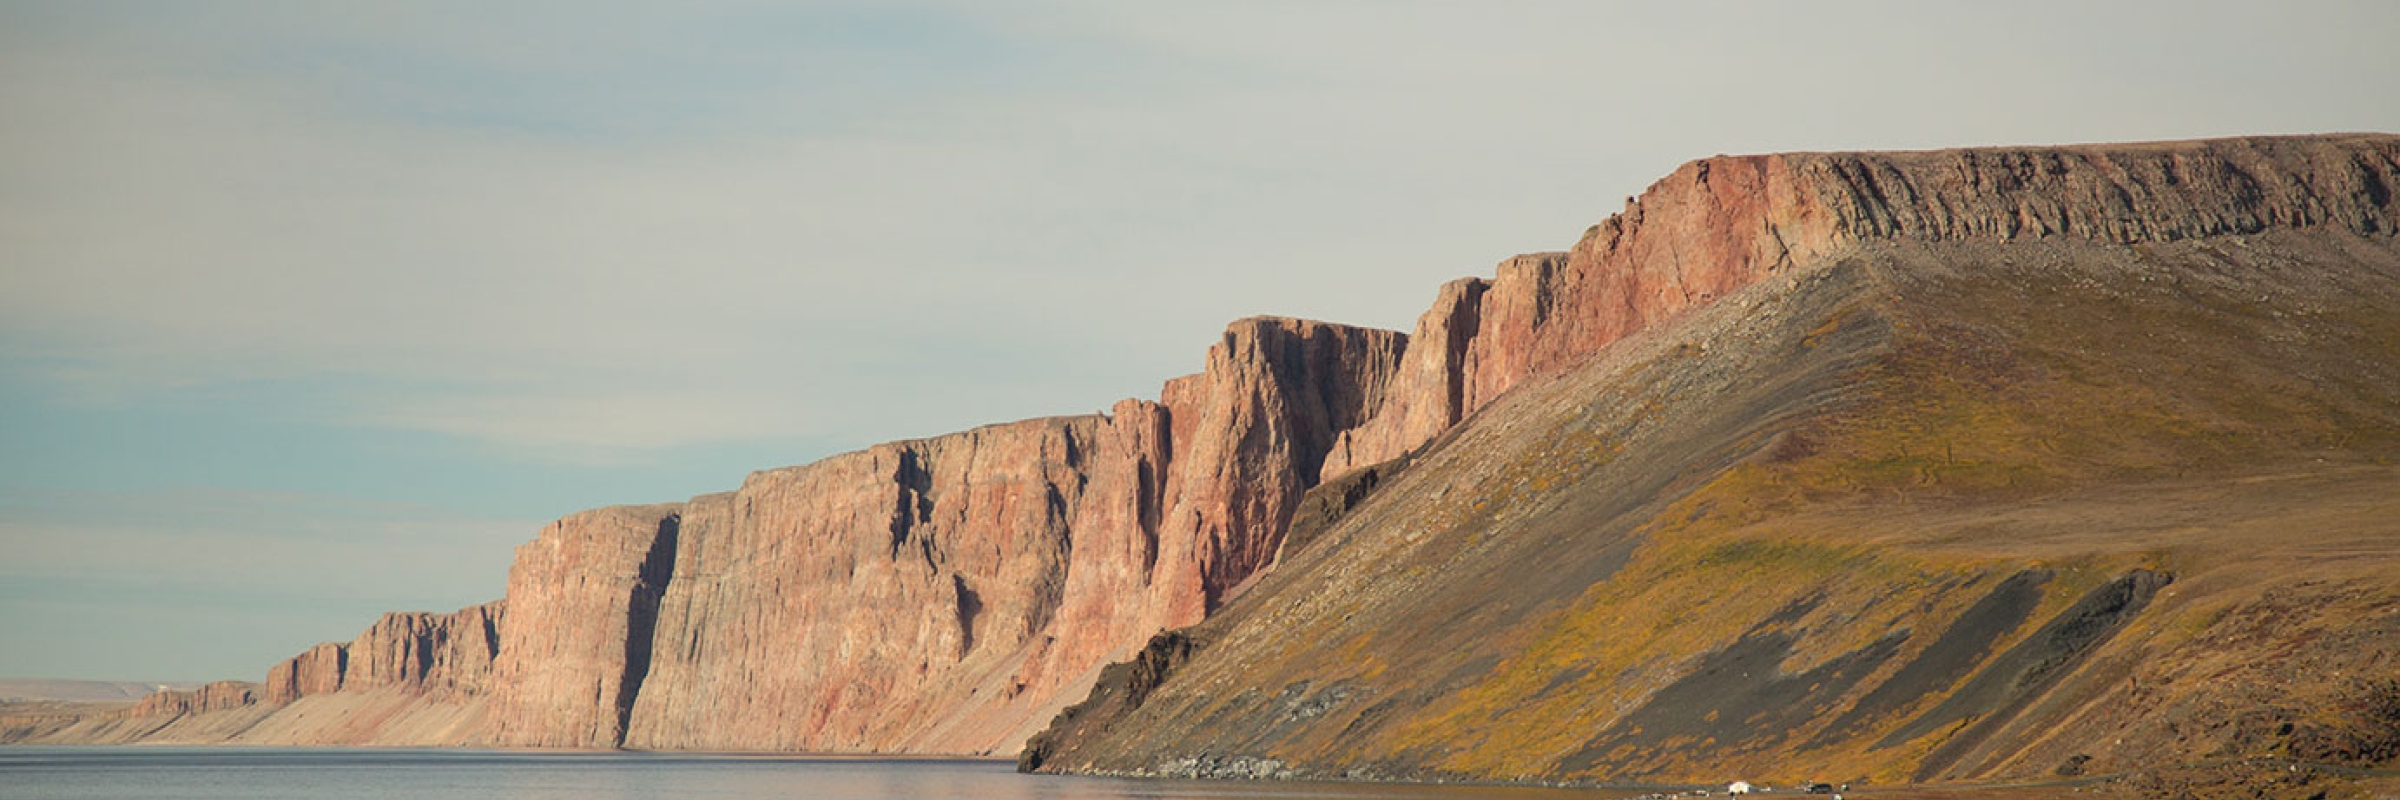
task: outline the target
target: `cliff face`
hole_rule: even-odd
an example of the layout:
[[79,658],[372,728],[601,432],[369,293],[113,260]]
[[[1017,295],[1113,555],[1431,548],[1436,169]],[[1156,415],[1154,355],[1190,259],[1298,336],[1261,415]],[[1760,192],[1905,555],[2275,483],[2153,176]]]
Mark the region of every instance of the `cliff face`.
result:
[[493,678],[492,741],[502,745],[844,751],[1005,752],[1077,695],[1099,665],[1124,656],[1158,629],[1197,621],[1272,557],[1286,521],[1337,437],[1374,404],[1406,346],[1398,333],[1261,317],[1235,323],[1209,353],[1206,371],[1168,383],[1159,403],[1125,400],[1108,415],[1032,420],[876,447],[803,466],[754,474],[736,491],[669,506],[603,510],[565,519],[521,550],[511,578],[509,623]]
[[259,700],[259,684],[237,681],[217,681],[189,691],[173,690],[160,691],[144,697],[124,712],[126,717],[167,717],[239,708],[255,704]]
[[498,630],[505,601],[497,601],[446,614],[422,612],[387,612],[351,643],[323,642],[271,668],[257,699],[267,705],[284,705],[308,696],[391,687],[422,693],[479,695],[487,688],[499,648]]
[[161,691],[123,709],[92,709],[42,715],[32,724],[0,724],[0,740],[50,744],[92,744],[423,745],[453,746],[488,743],[484,707],[498,653],[504,603],[497,601],[449,613],[399,612],[386,614],[351,642],[323,642],[270,668],[265,684],[225,680],[187,691]]
[[[750,476],[740,489],[676,504],[606,508],[562,518],[517,551],[505,601],[448,615],[389,614],[351,643],[323,643],[274,667],[259,698],[267,717],[239,724],[247,739],[559,747],[975,753],[1009,752],[1066,704],[1079,698],[1100,666],[1131,654],[1156,631],[1200,621],[1274,558],[1286,524],[1339,438],[1377,404],[1408,343],[1400,333],[1271,317],[1236,321],[1209,350],[1204,371],[1167,382],[1159,402],[1124,400],[1104,415],[1031,420],[873,448]],[[339,703],[368,703],[343,727],[295,722]]]
[[[2386,242],[2399,223],[2400,138],[2335,135],[2098,147],[1719,157],[1686,164],[1564,251],[1511,258],[1491,277],[1446,284],[1411,335],[1273,317],[1237,321],[1209,350],[1203,371],[1166,382],[1157,401],[1125,400],[1103,415],[1032,420],[888,445],[752,475],[736,490],[667,505],[609,508],[566,517],[518,551],[505,602],[445,615],[391,614],[350,644],[322,644],[274,668],[253,706],[182,716],[237,720],[157,729],[196,742],[231,728],[245,741],[973,753],[1008,752],[1084,693],[1105,663],[1132,658],[1153,635],[1236,609],[1149,670],[1142,691],[1110,693],[1118,716],[1152,699],[1140,741],[1093,733],[1045,743],[1063,764],[1141,772],[1167,752],[1264,753],[1294,763],[1516,778],[1485,756],[1517,740],[1476,727],[1475,756],[1445,762],[1444,727],[1399,710],[1444,701],[1462,716],[1486,709],[1454,695],[1546,629],[1532,622],[1626,567],[1654,510],[1748,451],[1767,420],[1814,412],[1861,374],[1900,369],[1886,355],[1941,339],[1894,335],[1895,327],[1952,325],[1939,313],[1880,307],[1839,310],[1848,294],[1901,293],[1910,274],[1944,274],[1945,263],[2019,265],[1990,246],[2072,262],[2083,250],[2300,232]],[[1698,373],[1594,368],[1669,337],[1703,356],[1774,339],[1793,351],[1751,354]],[[2027,563],[1936,569],[1925,630]],[[1864,249],[1955,247],[1936,262],[1812,285]],[[1744,604],[1721,611],[1768,636],[1837,629],[1836,612],[1791,622]],[[2118,572],[2043,585],[2046,614],[2144,563],[2107,561]],[[1551,675],[1530,684],[1583,687],[1560,702],[1638,704],[1642,695]],[[2349,393],[2337,433],[2382,418],[2372,392]],[[1554,754],[1538,775],[1591,775],[1618,762]],[[1843,440],[1815,429],[1778,438],[1800,461]],[[1281,610],[1304,600],[1346,627],[1297,627]],[[1336,708],[1363,733],[1342,751],[1318,719]],[[1399,681],[1372,686],[1308,658],[1315,652]],[[1790,329],[1799,307],[1757,300],[1767,291],[1811,297],[1811,325]],[[1607,473],[1639,440],[1649,467]],[[1704,311],[1725,319],[1700,334],[1671,332]],[[1910,442],[1894,462],[1917,467],[1935,442]],[[1307,536],[1286,549],[1286,527],[1307,506]],[[1759,365],[1812,352],[1800,374]],[[1441,452],[1431,466],[1361,468]],[[1525,625],[1496,645],[1479,638],[1501,623]],[[1241,677],[1253,668],[1296,681],[1271,686]],[[2378,375],[2341,361],[2310,374]],[[1706,653],[1660,652],[1661,663],[1701,663]],[[1664,673],[1631,675],[1629,688],[1674,682]],[[1179,684],[1186,662],[1219,683]],[[1596,721],[1561,712],[1547,718],[1564,730]],[[1384,496],[1440,499],[1426,508],[1383,501]],[[1765,328],[1741,328],[1740,314],[1771,316]],[[1693,639],[1725,648],[1769,639]],[[2069,287],[2027,278],[2022,292]],[[1224,741],[1191,727],[1223,722]],[[1677,408],[1674,426],[1643,414]],[[1490,703],[1531,701],[1491,689]]]
[[1807,153],[1709,158],[1689,163],[1630,199],[1623,212],[1595,226],[1568,252],[1522,256],[1500,263],[1492,280],[1470,279],[1446,285],[1413,334],[1417,346],[1370,422],[1349,436],[1343,456],[1328,473],[1385,460],[1413,449],[1528,378],[1576,365],[1609,344],[1779,272],[1810,265],[1863,241],[2064,240],[2125,244],[2256,233],[2274,228],[2328,228],[2360,235],[2389,234],[2400,226],[2393,202],[2400,147],[2390,135],[2258,138],[2061,148],[1997,148],[1905,153]]
[[348,647],[345,643],[323,642],[274,666],[269,671],[262,699],[267,703],[281,705],[297,700],[304,696],[329,694],[340,690],[348,658]]
[[[1165,488],[1169,501],[1160,540],[1160,561],[1178,567],[1157,577],[1166,594],[1139,625],[1153,630],[1195,623],[1271,557],[1303,490],[1317,483],[1328,456],[1342,434],[1359,425],[1382,397],[1405,352],[1407,339],[1394,333],[1294,320],[1255,318],[1234,323],[1209,353],[1207,371],[1167,383],[1161,401],[1170,411],[1177,456]],[[1122,643],[1132,647],[1148,637],[1147,631]]]
[[685,531],[658,624],[651,676],[633,710],[628,746],[654,748],[822,750],[976,749],[1005,733],[1009,706],[1033,703],[1059,687],[1058,658],[1118,635],[1107,625],[1061,630],[1052,624],[1066,610],[1105,600],[1137,604],[1147,576],[1135,571],[1071,586],[1068,575],[1110,560],[1140,566],[1151,559],[1142,522],[1156,518],[1156,467],[1167,462],[1162,413],[1153,405],[1128,402],[1113,415],[1025,421],[926,440],[888,444],[803,467],[754,474],[737,493],[699,498],[687,506]]
[[345,688],[364,689],[391,686],[419,691],[453,693],[468,696],[482,695],[490,685],[500,649],[504,601],[497,601],[446,614],[419,612],[397,612],[386,614],[347,647],[348,660],[342,683]]
[[511,746],[587,747],[612,745],[621,739],[627,716],[646,674],[659,597],[668,580],[679,535],[680,507],[674,504],[604,508],[575,514],[549,525],[534,541],[520,547],[510,571],[507,614],[500,633],[504,645],[491,671],[495,690],[490,707],[493,742]]

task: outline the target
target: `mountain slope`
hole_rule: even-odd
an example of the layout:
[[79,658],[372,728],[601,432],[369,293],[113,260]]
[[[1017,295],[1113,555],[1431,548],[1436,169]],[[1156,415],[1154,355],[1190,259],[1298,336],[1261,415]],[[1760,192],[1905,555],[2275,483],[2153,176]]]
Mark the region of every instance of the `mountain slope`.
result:
[[[2388,137],[2329,137],[2011,153],[1777,156],[1735,161],[1848,177],[1789,196],[1878,197],[1759,282],[1596,350],[1584,364],[1520,379],[1373,488],[1217,618],[1160,640],[1032,743],[1023,763],[1044,770],[1187,775],[1303,775],[1565,781],[1702,781],[1757,775],[1909,781],[2053,777],[2266,755],[2362,766],[2390,762],[2400,743],[2400,291],[2400,254],[2392,236],[2393,143]],[[2036,180],[2109,189],[2015,194],[1974,189],[1974,163],[2031,163]],[[1816,213],[1767,206],[1749,221],[1718,226],[1735,239]],[[1662,181],[1653,194],[1697,185],[1715,158]],[[1621,250],[1605,225],[1577,253]]]

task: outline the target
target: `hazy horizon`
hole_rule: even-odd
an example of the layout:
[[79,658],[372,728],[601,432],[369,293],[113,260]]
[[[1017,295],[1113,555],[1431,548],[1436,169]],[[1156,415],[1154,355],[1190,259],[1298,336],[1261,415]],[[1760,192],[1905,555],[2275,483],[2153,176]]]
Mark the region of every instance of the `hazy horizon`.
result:
[[0,676],[155,682],[260,679],[273,663],[321,640],[349,640],[386,610],[447,610],[500,597],[511,552],[549,520],[584,507],[677,500],[736,487],[744,474],[873,444],[1028,417],[1095,412],[1192,370],[1225,322],[1271,313],[1407,330],[1444,280],[1479,274],[1514,253],[1560,249],[1678,163],[1719,153],[1936,148],[2400,129],[2400,106],[2387,102],[2400,7],[2372,2],[1938,8],[1906,3],[1752,4],[1249,4],[1155,12],[1105,3],[703,3],[664,11],[633,5],[0,3],[0,412]]

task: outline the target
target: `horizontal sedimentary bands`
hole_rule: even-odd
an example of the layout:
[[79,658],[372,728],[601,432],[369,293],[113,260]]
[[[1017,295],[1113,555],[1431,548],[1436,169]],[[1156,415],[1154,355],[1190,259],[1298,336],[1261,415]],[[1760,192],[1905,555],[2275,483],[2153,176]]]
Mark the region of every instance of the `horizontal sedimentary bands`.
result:
[[[390,614],[351,643],[320,645],[272,669],[263,685],[220,684],[153,698],[111,720],[9,729],[23,740],[205,740],[1007,754],[1058,720],[1027,754],[1042,769],[1562,780],[1689,775],[1725,763],[1841,769],[1893,779],[2039,774],[2075,755],[2109,765],[2116,753],[2052,753],[2031,720],[2072,720],[2079,703],[2134,702],[2084,681],[2140,672],[2114,659],[2179,588],[2216,586],[2110,549],[1935,558],[1852,541],[1812,551],[1735,523],[1678,538],[1754,498],[1726,481],[1801,474],[1839,455],[1847,485],[1977,479],[2056,489],[2127,465],[2095,457],[2065,468],[2031,455],[1984,475],[1906,435],[1878,433],[1872,410],[1937,428],[1956,421],[1876,394],[1878,386],[1967,398],[2074,371],[2079,350],[1970,314],[1951,332],[1933,310],[1973,309],[1983,293],[2073,290],[2026,262],[2206,258],[2195,244],[2256,240],[2294,257],[2338,261],[2355,297],[2307,287],[2298,296],[2326,315],[2388,300],[2400,137],[2335,135],[2106,146],[1714,157],[1682,166],[1563,252],[1517,256],[1484,278],[1445,284],[1411,334],[1263,316],[1232,323],[1197,372],[1099,415],[1030,420],[886,445],[749,476],[738,489],[674,504],[606,508],[562,518],[518,550],[504,601],[447,614]],[[2334,434],[2388,422],[2390,374],[2367,374],[2283,410],[2327,414]],[[2216,342],[2235,291],[2205,287],[2205,320],[2163,304],[2114,331]],[[2373,345],[2387,332],[2367,320],[2295,335],[2327,347]],[[2174,420],[2204,428],[2251,412],[2212,400]],[[2217,271],[2287,269],[2256,253],[2209,261]],[[1646,597],[1625,575],[1722,598]],[[2149,414],[2160,406],[2108,395],[2106,413]],[[2031,411],[2006,403],[1979,412],[2031,427]],[[1878,602],[1874,581],[1829,577],[1849,568],[1898,583]],[[2355,455],[2385,440],[2328,434]],[[2127,377],[2122,385],[2166,393],[2184,384]],[[1951,375],[1942,358],[2007,369]],[[1979,287],[1960,265],[1986,270],[2005,286]],[[1905,439],[1909,451],[1868,458],[1858,453]],[[1751,467],[1764,446],[1787,466]],[[1506,722],[1513,707],[1542,731]],[[2256,281],[2211,274],[2244,292]]]
[[1628,202],[1624,211],[1595,226],[1569,252],[1520,256],[1501,263],[1493,279],[1468,278],[1446,285],[1411,337],[1414,346],[1367,424],[1344,434],[1332,471],[1380,462],[1416,448],[1527,378],[1578,364],[1610,343],[1779,272],[1806,266],[1863,241],[2017,241],[2059,238],[2126,244],[2252,233],[2274,228],[2328,229],[2360,235],[2391,235],[2400,224],[2391,192],[2400,186],[2400,143],[2386,135],[2242,139],[2070,148],[2004,148],[1904,153],[1812,153],[1712,158],[1690,162]]

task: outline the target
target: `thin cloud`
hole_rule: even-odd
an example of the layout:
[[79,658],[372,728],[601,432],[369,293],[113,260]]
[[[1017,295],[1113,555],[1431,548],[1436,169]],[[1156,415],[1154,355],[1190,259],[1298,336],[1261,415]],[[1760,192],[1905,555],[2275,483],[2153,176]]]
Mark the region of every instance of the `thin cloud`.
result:
[[[509,546],[538,530],[539,520],[478,519],[432,507],[300,493],[173,489],[140,491],[14,493],[0,504],[0,545],[13,555],[0,570],[6,580],[145,586],[149,591],[204,595],[263,590],[299,597],[388,599],[398,597],[441,597],[463,604],[494,593],[504,579]],[[261,588],[257,574],[280,575],[279,581]]]

